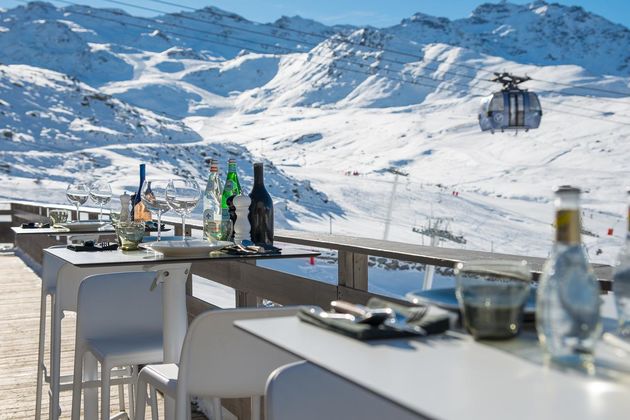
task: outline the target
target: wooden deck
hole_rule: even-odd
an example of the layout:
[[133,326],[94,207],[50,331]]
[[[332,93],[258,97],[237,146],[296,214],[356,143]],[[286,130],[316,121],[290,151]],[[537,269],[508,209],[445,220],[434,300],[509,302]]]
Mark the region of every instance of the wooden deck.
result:
[[[17,419],[32,420],[35,416],[35,398],[40,290],[41,282],[38,276],[17,257],[10,253],[0,253],[0,416],[1,420]],[[61,369],[62,375],[71,374],[74,344],[74,314],[69,314],[62,322],[62,360]],[[71,392],[61,392],[62,419],[70,419]],[[118,387],[112,387],[112,414],[118,409]],[[42,418],[48,418],[48,395],[45,387]],[[197,420],[206,418],[197,412],[193,418]],[[147,419],[150,419],[150,410],[147,410]],[[49,361],[48,351],[45,359]],[[51,323],[47,321],[47,329]]]

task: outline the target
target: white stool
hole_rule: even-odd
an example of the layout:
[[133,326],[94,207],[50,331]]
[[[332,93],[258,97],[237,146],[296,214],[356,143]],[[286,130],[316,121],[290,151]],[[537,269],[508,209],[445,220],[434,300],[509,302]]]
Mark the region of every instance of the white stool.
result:
[[[76,341],[74,364],[72,419],[79,420],[80,412],[84,356],[88,353],[92,354],[101,365],[101,420],[107,420],[110,416],[110,375],[112,368],[160,362],[163,360],[162,334],[163,328],[162,299],[162,287],[159,283],[154,290],[150,290],[158,274],[154,272],[128,272],[96,275],[88,277],[80,283],[78,295]],[[116,383],[135,383],[135,374],[128,377],[118,379]],[[133,408],[133,392],[130,392],[130,402]],[[133,409],[130,417],[133,418]]]
[[407,420],[418,420],[423,418],[365,389],[308,362],[297,362],[280,368],[273,372],[269,378],[265,396],[265,420],[286,420],[353,419],[376,420],[386,419]]
[[139,373],[136,406],[136,415],[138,419],[144,419],[146,402],[146,387],[150,384],[152,392],[157,389],[176,400],[176,420],[184,420],[190,418],[189,395],[213,398],[215,419],[221,420],[221,407],[220,398],[251,398],[251,419],[256,420],[261,418],[260,403],[268,376],[275,368],[300,359],[236,328],[233,324],[236,320],[296,315],[298,308],[212,310],[200,315],[191,323],[185,338],[179,366],[175,364],[147,365]]
[[[72,287],[58,290],[58,278],[63,275],[65,262],[44,252],[43,261],[42,283],[41,292],[37,371],[36,392],[36,402],[35,419],[40,420],[44,381],[50,385],[49,419],[54,420],[60,417],[59,396],[60,391],[68,391],[72,389],[71,375],[60,377],[59,368],[61,340],[61,321],[64,311],[76,312],[76,299],[78,288],[78,283],[84,278],[83,274],[71,276],[75,281]],[[47,299],[50,295],[51,302],[50,365],[50,374],[44,360],[45,346],[45,337],[47,310]],[[117,271],[112,268],[103,268],[102,272]],[[51,248],[65,248],[67,245],[59,245]],[[55,313],[55,302],[59,310]],[[86,276],[90,271],[84,271]]]

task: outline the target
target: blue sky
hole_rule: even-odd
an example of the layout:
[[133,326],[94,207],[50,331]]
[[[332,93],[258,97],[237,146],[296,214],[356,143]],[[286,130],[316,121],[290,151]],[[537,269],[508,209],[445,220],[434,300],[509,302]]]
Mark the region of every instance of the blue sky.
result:
[[[347,23],[357,25],[388,26],[396,24],[402,19],[418,12],[455,19],[465,17],[484,0],[170,0],[170,2],[197,8],[211,5],[237,13],[251,20],[262,22],[272,22],[282,15],[307,17],[328,24],[340,24]],[[614,22],[621,23],[630,28],[630,0],[558,0],[562,4],[582,6],[587,10],[601,15]],[[131,7],[114,4],[105,0],[69,0],[79,3],[91,5],[95,7],[115,7],[124,9],[135,15],[151,16],[157,13]],[[148,0],[121,0],[127,3],[170,12],[177,11],[179,8]],[[0,7],[12,7],[24,3],[14,0],[0,0]],[[511,0],[511,2],[524,4],[530,1]],[[50,1],[61,6],[65,4]]]

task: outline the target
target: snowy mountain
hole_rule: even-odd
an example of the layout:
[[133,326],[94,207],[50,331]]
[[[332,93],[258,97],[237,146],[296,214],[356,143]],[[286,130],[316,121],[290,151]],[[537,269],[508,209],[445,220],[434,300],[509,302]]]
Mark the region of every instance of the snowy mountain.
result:
[[[551,241],[551,187],[569,182],[585,188],[585,241],[594,261],[611,262],[622,236],[624,191],[620,180],[627,179],[630,129],[630,30],[582,9],[537,1],[530,4],[490,3],[479,5],[468,18],[453,21],[418,13],[389,28],[330,26],[299,17],[285,17],[264,25],[215,8],[161,15],[154,18],[135,17],[119,10],[75,6],[59,8],[40,1],[0,12],[0,131],[0,174],[1,196],[37,198],[42,194],[62,202],[65,183],[80,173],[112,177],[116,190],[135,189],[137,163],[147,161],[150,173],[192,175],[205,184],[208,158],[238,157],[246,190],[251,183],[250,161],[262,159],[268,163],[266,178],[275,199],[279,226],[326,231],[376,237],[413,242],[427,240],[415,232],[431,218],[445,217],[454,233],[465,236],[467,248],[546,256]],[[526,87],[539,93],[545,111],[541,128],[527,133],[492,135],[480,132],[477,123],[478,100],[499,87],[488,80],[496,70],[532,76]]]

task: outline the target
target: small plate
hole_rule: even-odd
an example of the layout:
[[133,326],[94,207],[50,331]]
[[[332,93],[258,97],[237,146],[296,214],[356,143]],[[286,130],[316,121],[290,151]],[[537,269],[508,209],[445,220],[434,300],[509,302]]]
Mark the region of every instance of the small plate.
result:
[[[455,311],[459,311],[459,304],[455,292],[455,288],[440,288],[436,289],[413,291],[406,294],[406,299],[415,304],[431,304],[446,309]],[[529,296],[524,308],[524,315],[534,315],[536,306],[536,288],[531,288]]]
[[61,223],[55,226],[55,227],[59,226],[67,229],[73,232],[92,231],[97,231],[103,226],[107,225],[107,222],[91,221],[76,221],[74,222]]
[[233,243],[225,241],[211,242],[199,239],[190,239],[188,240],[162,241],[143,244],[141,245],[145,248],[150,249],[168,256],[176,257],[181,256],[183,257],[204,256],[211,252],[233,245]]

